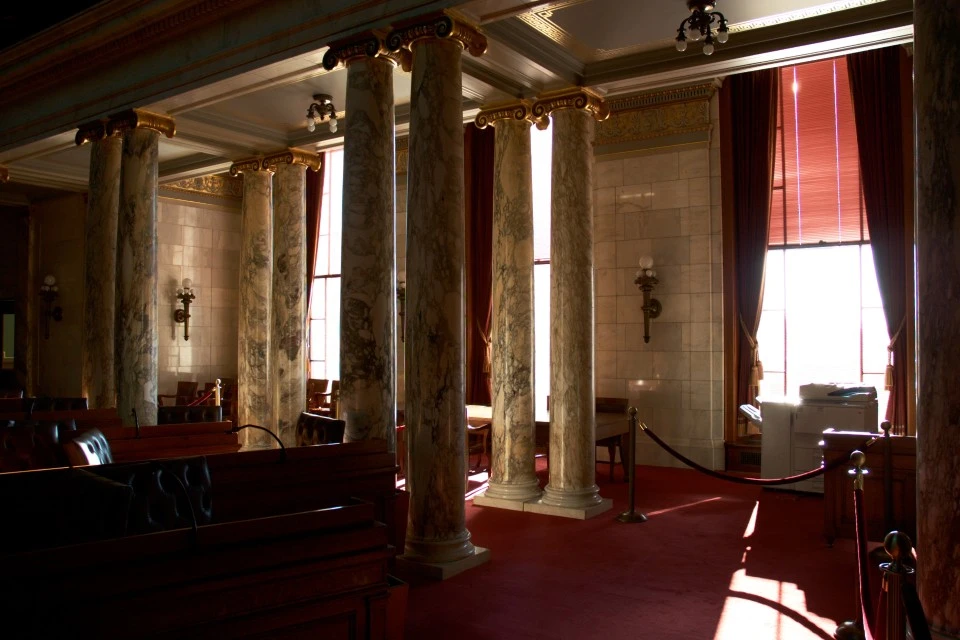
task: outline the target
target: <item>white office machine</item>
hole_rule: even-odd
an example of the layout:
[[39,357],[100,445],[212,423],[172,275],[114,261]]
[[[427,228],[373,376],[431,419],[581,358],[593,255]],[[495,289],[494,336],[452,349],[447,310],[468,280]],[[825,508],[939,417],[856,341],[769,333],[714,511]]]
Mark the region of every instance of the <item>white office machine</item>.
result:
[[[797,398],[759,398],[762,421],[761,460],[761,478],[787,477],[818,467],[822,464],[822,451],[820,443],[824,429],[878,432],[878,406],[876,388],[859,383],[849,384],[801,384]],[[823,493],[823,475],[816,478],[778,487],[791,490]]]

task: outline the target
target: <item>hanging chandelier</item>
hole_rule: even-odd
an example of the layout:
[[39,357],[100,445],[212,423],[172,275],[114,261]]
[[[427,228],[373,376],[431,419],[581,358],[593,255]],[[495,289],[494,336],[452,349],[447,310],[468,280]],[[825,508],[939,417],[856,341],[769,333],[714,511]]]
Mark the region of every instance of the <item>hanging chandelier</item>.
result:
[[703,2],[695,0],[687,0],[687,5],[692,14],[680,23],[676,40],[676,49],[682,52],[687,49],[687,41],[704,41],[702,50],[705,55],[710,55],[715,51],[714,42],[722,44],[728,41],[728,33],[726,17],[720,12],[715,10],[716,2]]

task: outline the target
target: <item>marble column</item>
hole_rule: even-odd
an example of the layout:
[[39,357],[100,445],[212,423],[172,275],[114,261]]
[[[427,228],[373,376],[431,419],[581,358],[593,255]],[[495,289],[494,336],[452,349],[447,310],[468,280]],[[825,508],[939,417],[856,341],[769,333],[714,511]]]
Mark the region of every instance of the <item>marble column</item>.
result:
[[465,525],[466,447],[464,317],[464,197],[461,57],[464,46],[477,56],[485,50],[485,39],[470,28],[445,16],[436,20],[391,33],[387,41],[393,50],[406,45],[413,53],[408,172],[408,201],[406,269],[405,406],[408,457],[406,485],[410,498],[407,538],[402,563],[443,579],[486,560],[489,552],[473,545]]
[[342,225],[340,347],[340,417],[346,421],[345,441],[373,439],[385,441],[389,451],[396,451],[396,235],[393,68],[402,58],[409,71],[409,54],[390,56],[379,38],[374,36],[328,50],[323,66],[330,68],[341,62],[347,66],[346,115],[344,142],[343,220]]
[[85,225],[85,272],[84,309],[81,351],[82,355],[81,390],[91,408],[117,407],[115,347],[117,252],[117,233],[119,220],[121,159],[123,142],[120,136],[106,136],[103,122],[94,122],[80,128],[76,137],[77,144],[91,142],[87,210]]
[[935,638],[960,638],[960,454],[960,396],[956,388],[956,366],[960,358],[960,198],[960,90],[953,73],[960,63],[960,42],[943,35],[960,26],[960,17],[953,2],[920,0],[914,3],[914,49],[915,111],[917,132],[916,249],[918,277],[918,352],[917,457],[918,593]]
[[306,405],[306,362],[305,341],[307,317],[306,210],[306,168],[316,171],[320,166],[319,155],[294,149],[289,150],[265,157],[261,166],[275,170],[273,189],[273,275],[271,308],[272,322],[270,365],[271,401],[278,435],[285,446],[296,446],[295,432],[297,420]]
[[481,111],[475,120],[478,126],[494,125],[495,129],[494,192],[493,209],[493,277],[491,373],[492,388],[491,463],[489,486],[485,493],[473,499],[475,504],[522,510],[524,502],[540,497],[541,492],[535,469],[534,373],[533,216],[530,123],[531,111],[527,103],[516,103]]
[[[271,296],[273,258],[272,191],[272,171],[262,168],[260,158],[235,163],[230,169],[231,175],[243,174],[243,195],[242,199],[239,299],[237,425],[254,424],[276,432],[271,405],[270,363]],[[241,442],[244,448],[267,448],[275,446],[272,438],[261,430],[247,429],[241,432]]]
[[28,209],[19,216],[17,228],[18,239],[16,257],[18,268],[18,276],[17,297],[15,303],[14,367],[17,385],[23,389],[25,396],[35,396],[37,392],[37,355],[39,287],[37,240],[37,223]]
[[545,512],[579,518],[590,517],[611,508],[612,502],[600,497],[595,479],[594,311],[592,143],[595,116],[606,117],[607,108],[599,98],[581,89],[538,100],[534,105],[534,115],[539,118],[552,115],[553,137],[552,182],[550,323],[551,341],[549,478],[541,501]]
[[117,407],[124,424],[133,425],[136,419],[142,425],[157,425],[158,386],[157,200],[158,196],[158,145],[161,132],[172,138],[175,129],[173,119],[140,110],[132,110],[113,117],[107,124],[107,136],[122,133],[122,141],[117,251],[115,349],[116,365]]

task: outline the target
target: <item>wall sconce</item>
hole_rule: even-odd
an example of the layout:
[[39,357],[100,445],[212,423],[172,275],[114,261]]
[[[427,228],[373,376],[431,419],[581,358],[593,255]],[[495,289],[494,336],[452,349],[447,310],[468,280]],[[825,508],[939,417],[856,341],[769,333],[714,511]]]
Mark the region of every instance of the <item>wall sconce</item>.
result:
[[662,310],[662,306],[659,300],[650,297],[651,292],[658,283],[656,276],[656,272],[653,268],[653,258],[650,256],[642,256],[639,261],[640,270],[636,271],[636,278],[634,282],[643,294],[643,304],[641,308],[643,312],[644,322],[644,342],[648,343],[650,338],[649,333],[650,319],[658,317]]
[[405,339],[405,298],[406,292],[405,281],[400,280],[396,289],[398,306],[398,314],[400,318],[400,339],[403,343]]
[[182,288],[177,288],[177,298],[183,305],[183,309],[175,309],[174,318],[175,322],[184,324],[184,339],[189,341],[189,319],[191,316],[189,312],[190,305],[195,298],[195,295],[192,289],[192,280],[189,278],[184,278],[182,282]]
[[59,296],[56,279],[53,275],[49,274],[44,277],[43,283],[40,288],[40,296],[44,303],[41,315],[43,324],[44,339],[49,339],[49,322],[51,317],[58,322],[63,319],[61,306],[52,306]]
[[314,102],[309,105],[306,117],[307,122],[306,127],[309,132],[313,132],[318,124],[322,123],[324,116],[329,117],[329,131],[336,134],[338,122],[336,115],[336,110],[332,102],[332,97],[328,94],[315,94],[313,97]]

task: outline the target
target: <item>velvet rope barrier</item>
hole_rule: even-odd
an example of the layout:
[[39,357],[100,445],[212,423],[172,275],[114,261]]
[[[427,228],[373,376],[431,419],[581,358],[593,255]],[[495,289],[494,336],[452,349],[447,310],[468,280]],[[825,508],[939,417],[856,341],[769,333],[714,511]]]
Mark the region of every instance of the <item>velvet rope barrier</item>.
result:
[[[863,512],[863,496],[862,485],[854,488],[854,503],[857,544],[859,586],[859,616],[864,634],[866,640],[874,640],[874,626],[871,620],[869,605],[870,601],[869,567],[864,513]],[[862,483],[862,459],[857,465],[861,485]]]
[[197,406],[202,404],[209,400],[213,396],[215,389],[212,389],[206,393],[202,396],[199,397],[195,400],[189,403],[187,406]]
[[908,582],[904,581],[901,587],[901,596],[911,631],[915,640],[932,640],[932,635],[916,590],[914,586]]
[[[743,477],[713,470],[702,466],[679,453],[668,445],[651,430],[643,422],[639,423],[640,429],[669,454],[684,464],[709,476],[742,484],[766,486],[774,486],[788,484],[817,477],[846,463],[847,459],[843,457],[839,457],[829,463],[817,468],[796,475],[778,478],[755,478]],[[874,437],[863,446],[864,450],[870,447],[878,441],[880,437]]]

